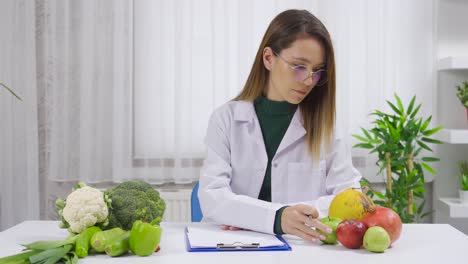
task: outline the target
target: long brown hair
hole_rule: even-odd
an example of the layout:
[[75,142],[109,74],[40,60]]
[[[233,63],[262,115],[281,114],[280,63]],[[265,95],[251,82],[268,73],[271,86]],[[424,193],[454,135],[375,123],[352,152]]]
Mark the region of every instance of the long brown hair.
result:
[[305,10],[286,10],[275,17],[270,24],[263,38],[258,50],[250,73],[242,91],[234,100],[243,100],[252,101],[260,95],[267,85],[270,73],[266,68],[263,62],[263,52],[266,47],[269,47],[278,54],[284,49],[289,48],[296,39],[306,37],[312,37],[321,43],[325,49],[327,81],[323,84],[319,86],[315,86],[299,105],[303,118],[303,123],[304,127],[307,132],[306,137],[309,152],[310,152],[316,161],[320,158],[321,142],[325,139],[326,147],[330,147],[335,123],[335,95],[336,85],[334,52],[331,39],[328,31],[321,21],[309,12]]

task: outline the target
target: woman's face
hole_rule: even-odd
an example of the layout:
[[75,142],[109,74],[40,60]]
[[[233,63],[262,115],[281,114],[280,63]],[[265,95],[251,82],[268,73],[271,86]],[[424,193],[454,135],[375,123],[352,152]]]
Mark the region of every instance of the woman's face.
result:
[[[275,54],[270,47],[265,48],[263,54],[263,58],[265,66],[270,72],[268,83],[265,92],[265,96],[269,99],[275,101],[286,101],[293,104],[299,104],[309,93],[317,83],[317,77],[321,74],[322,79],[326,77],[326,72],[322,71],[312,76],[312,71],[315,72],[325,67],[325,52],[320,42],[313,38],[299,38],[288,48],[282,50],[279,54]],[[305,76],[305,79],[300,77]]]

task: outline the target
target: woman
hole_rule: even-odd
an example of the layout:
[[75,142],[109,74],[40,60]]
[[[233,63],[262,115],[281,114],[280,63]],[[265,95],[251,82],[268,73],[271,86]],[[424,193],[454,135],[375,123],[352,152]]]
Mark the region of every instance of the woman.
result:
[[210,119],[206,137],[207,155],[200,177],[199,197],[204,219],[222,224],[224,229],[236,230],[243,228],[268,233],[295,235],[307,240],[324,239],[317,229],[328,233],[332,231],[318,220],[327,215],[329,205],[335,194],[349,187],[359,187],[360,174],[352,166],[350,152],[336,132],[335,125],[335,64],[332,44],[327,28],[314,16],[306,10],[287,10],[276,16],[269,26],[263,38],[247,81],[241,93],[233,100],[215,110]]

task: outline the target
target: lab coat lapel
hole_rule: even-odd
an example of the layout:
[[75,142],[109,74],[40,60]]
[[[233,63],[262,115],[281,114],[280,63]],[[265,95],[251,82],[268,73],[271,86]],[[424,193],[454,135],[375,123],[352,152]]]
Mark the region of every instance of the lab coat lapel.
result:
[[294,143],[298,140],[302,138],[306,133],[306,131],[303,125],[303,121],[302,114],[299,107],[298,107],[284,136],[276,152],[275,156],[282,152],[284,150],[289,146]]
[[266,163],[268,159],[267,156],[262,132],[259,121],[254,108],[253,102],[243,101],[239,101],[239,103],[235,109],[234,116],[235,121],[240,122],[244,122],[246,127],[245,131],[249,137],[248,137],[253,143],[257,145],[259,150],[258,153],[249,153],[249,155],[256,155],[253,157],[259,157],[262,159],[259,161]]

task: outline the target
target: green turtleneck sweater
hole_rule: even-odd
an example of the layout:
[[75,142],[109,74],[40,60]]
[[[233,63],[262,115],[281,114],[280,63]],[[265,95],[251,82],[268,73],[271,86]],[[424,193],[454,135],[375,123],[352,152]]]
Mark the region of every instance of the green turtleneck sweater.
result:
[[[262,130],[263,138],[268,158],[267,167],[263,182],[258,199],[271,202],[271,163],[281,142],[283,137],[287,130],[297,108],[297,105],[289,103],[285,101],[282,102],[272,101],[263,96],[259,96],[255,101],[254,104],[257,116]],[[281,217],[283,210],[287,207],[283,207],[276,212],[274,231],[275,233],[280,235],[284,234],[281,228]]]

